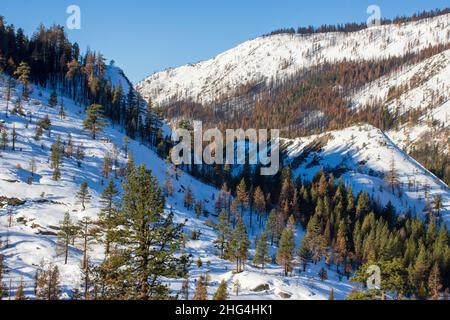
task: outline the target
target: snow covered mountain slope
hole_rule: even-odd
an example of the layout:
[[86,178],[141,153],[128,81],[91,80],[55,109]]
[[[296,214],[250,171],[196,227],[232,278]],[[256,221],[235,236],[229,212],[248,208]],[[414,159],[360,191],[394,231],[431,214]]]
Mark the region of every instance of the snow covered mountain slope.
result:
[[[89,134],[83,130],[83,110],[71,100],[65,99],[66,117],[61,119],[58,108],[51,108],[46,105],[51,92],[44,91],[40,97],[36,88],[29,102],[22,101],[25,116],[10,114],[6,119],[4,111],[6,106],[4,83],[0,82],[0,119],[10,132],[14,124],[18,135],[14,152],[10,142],[7,150],[0,150],[0,236],[5,243],[1,249],[9,272],[4,280],[15,291],[21,280],[25,281],[26,295],[32,296],[35,272],[41,262],[51,262],[58,266],[65,298],[75,289],[80,287],[81,279],[82,242],[77,240],[70,248],[68,264],[64,265],[64,258],[56,246],[58,226],[67,211],[75,222],[86,216],[96,218],[100,208],[99,197],[103,189],[101,170],[104,156],[112,151],[115,144],[120,151],[119,162],[122,167],[126,162],[122,148],[124,133],[110,127],[96,140],[92,140]],[[214,200],[217,190],[196,180],[185,173],[180,173],[177,180],[173,167],[164,160],[157,157],[154,152],[137,142],[130,140],[129,147],[137,164],[145,163],[162,184],[167,174],[172,177],[175,195],[167,198],[166,211],[173,210],[177,224],[186,222],[185,234],[190,235],[193,230],[200,232],[199,240],[187,240],[186,248],[193,260],[202,259],[204,266],[199,268],[193,263],[190,272],[190,298],[195,290],[194,280],[208,271],[211,278],[209,289],[210,299],[223,278],[231,287],[238,278],[243,287],[239,296],[231,299],[278,299],[289,297],[293,299],[326,299],[333,288],[336,299],[343,299],[352,291],[352,285],[338,276],[333,270],[328,271],[329,280],[319,281],[318,271],[324,264],[310,266],[307,272],[287,278],[283,274],[282,268],[276,265],[269,265],[264,272],[247,264],[245,273],[237,275],[232,272],[234,264],[218,258],[213,242],[217,237],[216,231],[205,223],[209,218],[197,218],[195,212],[187,210],[183,207],[184,188],[191,187],[196,199],[202,201],[204,208],[213,213]],[[53,181],[49,161],[51,144],[60,136],[63,143],[68,143],[69,133],[75,146],[83,145],[86,155],[79,169],[74,158],[65,158],[62,167],[62,179],[57,182]],[[84,212],[75,197],[83,181],[87,181],[92,199]],[[51,119],[51,134],[45,133],[39,141],[34,140],[36,121],[48,115]],[[96,244],[89,253],[93,263],[100,263],[103,259],[103,248]],[[181,289],[182,279],[166,279],[175,294]],[[15,104],[21,92],[20,88],[14,88],[10,107]],[[31,185],[29,179],[31,175],[30,161],[35,158],[35,172]],[[249,228],[249,238],[253,240],[262,231]],[[298,243],[303,235],[303,230],[297,230],[296,237]],[[117,186],[121,185],[121,179],[116,179]],[[255,248],[253,243],[250,255]]]
[[424,138],[429,139],[430,136],[442,144],[444,151],[449,152],[448,138],[450,125],[450,49],[415,65],[410,65],[393,74],[370,83],[350,98],[354,108],[359,108],[370,105],[386,105],[391,112],[401,116],[408,112],[417,113],[418,122],[412,124],[408,123],[395,130],[391,131],[390,134],[396,143],[402,148],[409,149],[417,142]]
[[[284,140],[282,144],[287,163],[291,164],[295,174],[304,180],[311,181],[315,174],[322,168],[338,177],[342,177],[346,185],[351,185],[355,192],[366,191],[380,203],[386,205],[390,200],[396,208],[398,214],[404,214],[409,211],[426,214],[423,211],[427,202],[425,194],[428,194],[429,200],[438,195],[443,197],[443,205],[442,218],[450,227],[450,191],[447,186],[400,149],[380,130],[368,125],[356,126],[340,131],[325,133],[321,135],[293,140]],[[398,180],[398,189],[393,193],[384,178],[391,168],[393,162]]]
[[350,59],[354,61],[379,59],[402,55],[419,51],[429,46],[448,43],[450,39],[450,13],[432,18],[398,25],[387,25],[375,27],[352,33],[330,33],[307,35],[295,35],[285,34],[261,37],[246,42],[210,60],[155,73],[135,86],[144,98],[151,98],[155,102],[163,105],[171,100],[184,100],[202,103],[211,102],[223,95],[230,95],[237,87],[247,84],[253,84],[273,80],[282,80],[299,72],[300,70],[326,62],[337,62]]
[[120,68],[111,64],[107,67],[105,78],[109,80],[113,86],[117,88],[119,85],[119,83],[122,87],[124,95],[125,94],[127,94],[132,87],[133,87],[131,82],[130,81],[126,76],[123,70]]

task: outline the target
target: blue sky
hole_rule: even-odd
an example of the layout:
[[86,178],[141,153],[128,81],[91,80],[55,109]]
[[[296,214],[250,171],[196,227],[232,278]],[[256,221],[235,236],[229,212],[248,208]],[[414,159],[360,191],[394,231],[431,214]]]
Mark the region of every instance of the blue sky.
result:
[[90,48],[101,51],[108,59],[114,59],[117,65],[121,66],[134,83],[153,73],[163,69],[210,58],[244,41],[282,27],[296,27],[301,26],[366,21],[368,17],[366,10],[369,5],[376,4],[381,8],[382,17],[392,18],[398,15],[408,15],[418,11],[448,7],[448,0],[319,0],[312,1],[292,0],[130,0],[123,1],[88,0],[16,0],[2,2],[0,13],[8,22],[25,29],[27,34],[34,32],[39,24],[43,23],[48,26],[54,23],[65,24],[67,18],[66,9],[71,4],[78,5],[81,9],[82,29],[68,32],[70,39],[78,42],[83,49]]

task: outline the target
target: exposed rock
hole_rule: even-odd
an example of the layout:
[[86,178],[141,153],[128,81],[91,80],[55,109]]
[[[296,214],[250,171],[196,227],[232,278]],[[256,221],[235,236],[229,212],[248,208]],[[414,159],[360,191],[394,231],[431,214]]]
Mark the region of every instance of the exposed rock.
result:
[[278,296],[283,299],[290,299],[292,296],[292,294],[285,292],[281,291],[277,293]]
[[270,288],[269,284],[261,284],[259,285],[250,291],[256,292],[260,292],[269,291],[270,289]]

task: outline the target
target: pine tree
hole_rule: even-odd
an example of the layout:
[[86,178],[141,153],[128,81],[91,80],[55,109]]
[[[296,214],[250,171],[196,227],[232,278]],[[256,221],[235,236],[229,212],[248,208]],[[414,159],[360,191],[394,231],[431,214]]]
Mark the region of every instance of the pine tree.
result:
[[170,176],[166,176],[164,186],[164,192],[166,196],[171,197],[173,196],[174,189],[172,179]]
[[225,251],[226,243],[229,237],[230,233],[230,227],[228,219],[228,216],[225,210],[222,210],[219,216],[218,224],[217,224],[216,228],[218,231],[218,236],[214,243],[215,243],[216,247],[220,250],[220,258],[223,259],[225,255]]
[[184,206],[189,210],[191,210],[193,206],[194,202],[194,198],[192,190],[190,186],[188,186],[185,191],[184,196]]
[[[4,262],[4,255],[0,253],[0,300],[7,295],[7,289],[3,281],[4,277],[4,276],[6,273],[6,266]],[[0,247],[3,245],[1,241],[0,242]]]
[[64,102],[62,98],[61,100],[60,107],[58,115],[59,115],[61,120],[65,118],[66,116],[64,105]]
[[303,272],[306,272],[307,266],[312,262],[313,258],[313,253],[310,246],[309,242],[307,238],[304,238],[301,243],[300,247],[299,254],[300,261],[303,267]]
[[207,290],[207,281],[205,276],[201,275],[197,282],[197,284],[194,296],[194,300],[197,301],[205,301],[208,299]]
[[85,181],[83,181],[80,187],[80,189],[76,195],[76,197],[81,204],[82,206],[82,211],[85,211],[86,209],[86,204],[88,204],[89,203],[91,199],[91,195],[89,194],[89,190],[88,183]]
[[11,132],[12,144],[12,150],[15,151],[15,147],[17,139],[17,132],[15,124],[13,124],[12,133]]
[[11,77],[9,77],[7,82],[6,91],[6,100],[5,115],[7,119],[8,115],[9,102],[11,98]]
[[47,267],[43,266],[37,271],[36,282],[36,298],[40,300],[46,300],[48,301],[59,300],[61,292],[60,283],[60,276],[58,267],[53,265],[54,264],[49,264]]
[[432,207],[434,211],[434,213],[436,217],[440,217],[441,212],[443,207],[443,199],[442,195],[438,195],[434,197],[432,201]]
[[88,255],[91,245],[97,238],[99,230],[94,221],[89,217],[85,216],[78,222],[77,226],[78,234],[82,242],[82,248],[83,256],[82,267],[85,271],[88,267],[89,255]]
[[180,259],[174,254],[182,242],[183,226],[174,223],[174,216],[172,212],[164,216],[165,200],[158,185],[158,181],[144,165],[135,168],[132,164],[128,167],[129,171],[123,185],[123,203],[120,212],[120,233],[114,240],[114,245],[121,248],[110,255],[105,262],[110,265],[108,269],[113,270],[122,281],[116,281],[110,285],[112,292],[120,292],[120,299],[137,299],[144,300],[163,299],[169,297],[169,288],[161,282],[163,277],[172,277],[179,274],[179,267]]
[[123,151],[124,153],[126,158],[128,158],[129,144],[129,137],[127,136],[125,136],[123,140]]
[[84,152],[83,145],[78,145],[76,149],[75,157],[77,161],[77,165],[80,169],[83,160],[84,160],[85,153]]
[[242,179],[236,190],[236,199],[238,204],[240,208],[240,212],[241,216],[244,216],[244,212],[247,207],[248,207],[249,201],[249,195],[247,191],[247,187],[245,181],[245,179]]
[[8,145],[8,135],[6,127],[4,127],[1,131],[1,145],[3,150],[7,150],[6,149]]
[[431,271],[428,281],[428,291],[430,292],[431,298],[432,299],[437,301],[440,297],[440,292],[443,286],[442,287],[441,280],[441,275],[440,271],[439,266],[436,262]]
[[29,166],[29,170],[31,174],[31,178],[32,176],[33,178],[36,173],[37,167],[36,161],[36,158],[34,156],[30,159]]
[[22,84],[22,96],[25,98],[29,97],[28,96],[28,91],[27,89],[31,70],[27,63],[23,61],[24,62],[21,62],[19,66],[14,73],[14,74]]
[[181,298],[186,301],[190,300],[189,299],[189,278],[187,278],[183,281],[182,286],[180,292]]
[[103,159],[102,172],[101,171],[102,176],[106,179],[109,179],[110,174],[112,170],[112,165],[113,165],[111,156],[108,152]]
[[219,301],[223,301],[228,300],[229,296],[228,295],[228,289],[225,280],[222,280],[215,294],[214,295],[213,300]]
[[322,282],[328,279],[328,274],[326,269],[322,267],[319,272],[318,275]]
[[27,300],[27,298],[24,291],[25,290],[24,285],[23,278],[21,278],[19,285],[16,290],[14,298],[15,300],[20,301]]
[[196,217],[199,219],[201,215],[202,211],[202,205],[201,201],[196,201],[195,205],[195,209]]
[[390,164],[390,168],[388,173],[385,178],[385,180],[388,185],[391,189],[392,193],[395,194],[395,189],[398,185],[398,176],[395,164],[395,161],[393,157],[392,158]]
[[326,247],[326,241],[322,233],[322,225],[316,213],[311,219],[307,226],[307,230],[306,239],[313,254],[313,262],[316,263],[320,261],[325,251]]
[[62,222],[60,222],[60,229],[58,233],[58,246],[62,248],[64,257],[64,263],[67,265],[68,260],[69,248],[73,238],[76,234],[77,233],[77,229],[75,225],[74,225],[72,221],[69,213],[66,213]]
[[61,178],[61,173],[62,155],[62,151],[61,153],[62,146],[60,138],[60,136],[58,136],[57,140],[52,145],[51,149],[50,168],[53,169],[53,177],[52,177],[54,181],[59,181]]
[[293,231],[289,228],[285,228],[282,234],[277,253],[277,263],[283,267],[285,276],[288,276],[291,271],[292,273],[295,247],[295,241]]
[[238,279],[234,282],[233,287],[233,291],[237,297],[238,296],[239,296],[242,287],[240,282]]
[[58,98],[55,90],[53,90],[50,96],[49,102],[48,103],[49,107],[54,108],[58,103]]
[[104,242],[105,248],[105,256],[108,256],[110,253],[110,246],[116,234],[116,228],[119,224],[119,215],[118,217],[119,206],[116,202],[116,198],[119,193],[114,183],[114,179],[110,179],[108,184],[102,193],[100,201],[102,207],[99,214],[99,219],[97,223],[99,227],[99,234],[102,236],[100,241]]
[[265,266],[265,264],[271,261],[271,259],[269,253],[269,246],[266,233],[263,233],[259,239],[258,239],[255,251],[253,262],[254,265],[261,265],[263,270],[264,270]]
[[247,237],[247,232],[242,218],[240,218],[237,223],[236,227],[232,232],[230,240],[227,244],[226,251],[226,255],[230,261],[234,261],[236,264],[236,272],[239,273],[243,271],[242,268],[248,256],[248,252],[250,243]]
[[275,209],[270,212],[268,220],[266,227],[266,232],[269,239],[270,239],[271,245],[275,245],[273,244],[278,241],[280,234],[280,230],[279,226],[278,215]]
[[92,104],[94,105],[89,106],[86,111],[86,117],[84,121],[84,129],[88,130],[91,133],[93,141],[94,139],[95,141],[98,134],[103,132],[103,127],[107,126],[105,121],[104,121],[102,113],[103,113],[103,108],[102,106],[97,104]]
[[344,220],[342,220],[339,225],[339,228],[334,247],[334,254],[335,252],[334,258],[335,264],[338,266],[344,262],[345,262],[347,256],[348,250],[347,229],[346,225]]
[[365,216],[369,213],[371,209],[370,200],[368,193],[364,192],[359,195],[357,199],[356,210],[356,218],[359,219],[364,219]]
[[335,300],[334,295],[334,289],[331,289],[328,300],[330,301],[334,301]]
[[429,264],[428,255],[425,247],[423,243],[420,246],[418,255],[413,267],[412,271],[410,275],[413,284],[418,294],[418,296],[423,298],[427,296],[426,287],[427,287],[426,282],[428,280],[429,268]]
[[266,210],[266,203],[264,194],[261,188],[258,186],[255,191],[254,195],[253,204],[255,210],[258,215],[258,219],[260,227],[261,229],[262,224],[263,216]]

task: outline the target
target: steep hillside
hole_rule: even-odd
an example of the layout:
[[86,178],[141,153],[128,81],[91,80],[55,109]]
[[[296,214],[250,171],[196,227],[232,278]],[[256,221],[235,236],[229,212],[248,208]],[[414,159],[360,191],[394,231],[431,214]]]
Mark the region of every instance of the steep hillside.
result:
[[[101,171],[105,155],[111,154],[115,145],[119,151],[119,167],[112,168],[119,171],[127,162],[123,148],[124,133],[108,126],[98,140],[93,140],[83,128],[83,110],[71,100],[65,99],[65,118],[60,117],[58,108],[50,108],[47,103],[51,92],[43,91],[41,97],[36,87],[30,101],[21,101],[25,116],[10,114],[6,119],[4,112],[6,106],[4,82],[0,84],[0,118],[2,125],[10,129],[15,126],[17,134],[17,140],[13,152],[10,139],[6,150],[0,150],[0,237],[4,243],[1,251],[5,256],[8,273],[4,282],[11,285],[13,293],[22,280],[28,296],[33,296],[34,279],[37,268],[43,263],[53,263],[59,268],[64,298],[68,298],[81,283],[82,240],[78,240],[70,247],[68,265],[64,264],[64,258],[56,242],[60,223],[68,211],[75,222],[86,216],[96,219],[100,209],[99,197],[105,186]],[[239,296],[232,296],[233,299],[278,299],[289,297],[293,299],[326,299],[332,288],[337,299],[344,299],[353,288],[333,271],[329,270],[329,280],[321,282],[317,275],[322,264],[312,266],[303,274],[285,278],[279,265],[271,264],[263,271],[248,264],[244,273],[236,275],[232,271],[235,264],[218,258],[214,242],[218,233],[207,222],[210,218],[196,216],[194,210],[188,210],[183,206],[184,190],[190,186],[197,201],[202,201],[205,211],[214,212],[214,198],[218,191],[181,172],[175,173],[174,168],[151,150],[131,139],[128,147],[137,163],[145,163],[162,185],[168,175],[173,181],[174,195],[167,198],[166,212],[174,212],[176,223],[186,223],[185,231],[188,236],[199,231],[199,239],[187,241],[186,248],[195,262],[200,257],[203,262],[203,267],[191,266],[190,277],[196,279],[207,271],[211,278],[209,293],[211,298],[223,278],[231,287],[237,279],[241,282],[242,288]],[[64,158],[62,170],[62,181],[53,181],[49,161],[52,145],[59,136],[66,146],[69,140],[69,135],[74,146],[83,146],[85,157],[80,168],[73,157]],[[84,212],[76,196],[83,181],[87,181],[92,199]],[[45,132],[40,141],[34,140],[36,122],[48,115],[51,122],[51,132]],[[103,259],[102,245],[96,244],[89,253],[93,263],[100,263]],[[166,279],[174,295],[179,291],[183,279]],[[12,90],[11,107],[19,98],[21,91],[19,87]],[[255,227],[248,231],[251,239],[260,234],[260,230]],[[297,243],[302,239],[303,232],[300,227],[297,232]],[[189,290],[192,298],[196,285],[192,280]],[[123,178],[116,178],[116,183],[119,187]],[[30,167],[33,158],[34,170]],[[275,247],[270,250],[275,253]]]
[[430,138],[441,144],[444,152],[449,153],[448,139],[450,120],[450,106],[449,102],[450,82],[450,51],[445,51],[415,65],[409,65],[398,72],[370,83],[350,98],[352,104],[354,108],[377,105],[386,107],[398,117],[405,117],[404,122],[390,133],[395,142],[402,148],[409,150],[416,144],[425,139],[430,143]]
[[[400,149],[380,130],[368,125],[351,127],[345,130],[325,133],[321,135],[293,140],[284,140],[283,145],[287,163],[292,166],[294,173],[304,180],[311,181],[316,173],[322,168],[329,172],[334,174],[336,178],[342,177],[346,184],[351,185],[355,192],[363,191],[367,192],[379,202],[385,205],[390,201],[394,204],[398,214],[416,213],[425,215],[425,206],[427,201],[424,195],[428,192],[428,201],[437,196],[443,196],[443,205],[442,218],[450,227],[450,191],[448,187]],[[393,165],[397,176],[397,185],[393,191],[385,180]]]
[[146,99],[150,98],[159,104],[165,104],[172,100],[184,100],[202,103],[211,102],[223,95],[230,95],[238,86],[288,78],[303,69],[326,62],[337,62],[345,60],[371,60],[403,55],[416,52],[433,45],[448,43],[450,38],[450,14],[399,25],[388,25],[371,28],[352,33],[330,33],[307,35],[293,35],[285,34],[262,37],[246,42],[210,60],[156,73],[138,84],[136,88]]

